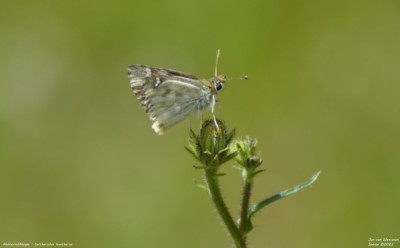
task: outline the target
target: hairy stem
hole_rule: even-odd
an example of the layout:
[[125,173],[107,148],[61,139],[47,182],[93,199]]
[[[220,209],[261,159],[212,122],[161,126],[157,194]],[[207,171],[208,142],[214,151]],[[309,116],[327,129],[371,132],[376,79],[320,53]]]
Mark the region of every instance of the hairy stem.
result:
[[216,169],[204,169],[205,180],[210,197],[214,204],[219,214],[229,233],[233,241],[236,248],[246,248],[245,242],[235,223],[232,218],[231,214],[230,214],[222,197],[218,182],[218,177]]
[[252,182],[248,182],[245,177],[243,180],[242,199],[240,212],[240,216],[239,231],[242,236],[245,240],[245,234],[247,229],[247,225],[248,219],[247,220],[248,214],[249,204],[252,186],[253,184]]

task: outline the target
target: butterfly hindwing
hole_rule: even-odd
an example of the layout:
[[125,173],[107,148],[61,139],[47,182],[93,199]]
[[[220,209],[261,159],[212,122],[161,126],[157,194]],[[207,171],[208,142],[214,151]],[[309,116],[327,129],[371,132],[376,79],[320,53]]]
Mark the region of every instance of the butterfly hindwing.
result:
[[191,113],[197,110],[202,110],[211,104],[211,96],[209,88],[202,82],[192,75],[174,70],[154,68],[142,65],[133,65],[128,68],[128,73],[132,90],[154,123],[152,127],[157,133],[162,134],[168,128],[176,124],[187,117]]

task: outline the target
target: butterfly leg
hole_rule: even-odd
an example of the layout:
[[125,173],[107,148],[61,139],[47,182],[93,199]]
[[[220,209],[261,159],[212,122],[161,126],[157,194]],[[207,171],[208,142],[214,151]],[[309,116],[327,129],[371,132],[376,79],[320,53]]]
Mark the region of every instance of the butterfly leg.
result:
[[214,95],[212,98],[211,112],[212,112],[214,122],[217,129],[218,131],[219,129],[219,127],[216,120],[215,113],[215,107],[216,99]]
[[199,108],[197,111],[197,119],[200,119],[199,132],[200,132],[202,126],[204,121],[203,114],[203,113]]
[[191,133],[192,127],[192,119],[190,116],[189,123],[189,138]]

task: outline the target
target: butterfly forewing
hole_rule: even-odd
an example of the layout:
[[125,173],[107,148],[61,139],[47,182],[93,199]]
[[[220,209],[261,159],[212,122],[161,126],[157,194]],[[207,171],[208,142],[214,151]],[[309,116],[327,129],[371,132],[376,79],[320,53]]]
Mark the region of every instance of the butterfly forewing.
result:
[[184,119],[193,112],[197,110],[202,110],[210,105],[212,97],[207,81],[200,81],[195,76],[185,73],[173,70],[154,68],[142,65],[133,65],[128,68],[128,73],[132,90],[154,123],[152,127],[158,134],[162,134],[166,129],[176,124]]

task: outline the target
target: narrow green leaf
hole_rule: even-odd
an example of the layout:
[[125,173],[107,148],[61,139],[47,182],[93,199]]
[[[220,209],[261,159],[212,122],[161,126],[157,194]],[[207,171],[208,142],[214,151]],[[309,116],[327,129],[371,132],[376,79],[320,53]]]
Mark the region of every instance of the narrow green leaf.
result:
[[232,131],[228,133],[227,138],[227,142],[225,143],[229,144],[232,140],[235,134],[236,130],[234,129],[232,129]]
[[195,180],[194,181],[195,186],[199,187],[199,188],[207,191],[207,187],[203,184],[199,183]]
[[221,159],[221,164],[222,164],[236,157],[237,153],[238,152],[235,152],[231,153],[223,157],[222,161]]
[[221,154],[225,152],[229,151],[229,147],[225,147],[225,148],[218,151],[218,154]]
[[[251,218],[253,215],[264,207],[275,201],[287,196],[288,196],[306,188],[311,186],[316,180],[319,176],[321,172],[322,171],[318,171],[317,173],[313,175],[311,179],[307,181],[292,188],[287,189],[277,194],[263,200],[258,203],[255,204],[249,209],[248,214],[248,219],[250,225]],[[249,232],[251,229],[247,231]]]
[[193,168],[198,169],[204,169],[205,167],[206,166],[201,166],[193,165]]
[[266,169],[262,169],[255,171],[252,175],[253,178],[258,174],[262,172],[266,171]]
[[198,157],[193,150],[185,146],[183,147],[197,160],[201,162]]

